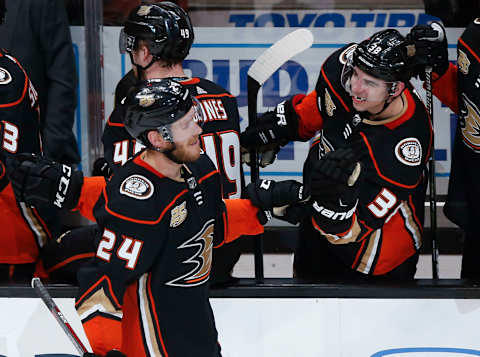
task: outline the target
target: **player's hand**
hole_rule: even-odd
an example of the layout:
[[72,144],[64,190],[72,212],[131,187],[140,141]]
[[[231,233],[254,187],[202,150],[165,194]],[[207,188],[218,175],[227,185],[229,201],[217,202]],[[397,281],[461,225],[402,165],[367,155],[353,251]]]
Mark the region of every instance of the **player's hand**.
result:
[[[258,156],[258,165],[263,168],[266,167],[274,162],[279,151],[281,147],[280,144],[272,144],[259,147],[257,152]],[[251,156],[249,151],[241,146],[241,152],[242,162],[250,166],[251,166]]]
[[359,156],[353,148],[348,147],[346,148],[341,148],[332,152],[327,153],[322,159],[314,162],[311,168],[310,183],[310,190],[313,200],[322,202],[331,201],[338,201],[349,189],[355,185],[360,175],[361,169],[361,165],[359,161]]
[[283,102],[279,103],[273,111],[269,111],[260,116],[256,122],[256,126],[248,126],[244,132],[240,136],[241,146],[247,149],[251,149],[273,144],[285,145],[289,141],[296,138],[298,131],[298,119],[292,103],[292,98]]
[[111,175],[112,171],[107,161],[104,157],[99,157],[101,158],[96,159],[93,165],[92,174],[92,176],[102,176],[108,179]]
[[304,191],[304,186],[295,180],[289,180],[276,182],[272,180],[257,180],[256,182],[248,184],[246,188],[247,197],[249,198],[253,205],[259,208],[257,216],[261,224],[265,224],[273,217],[283,218],[288,221],[289,215],[294,213],[288,210],[289,207],[303,202],[309,198],[309,193]]
[[445,28],[438,22],[434,21],[429,25],[415,25],[406,36],[407,49],[407,53],[409,46],[413,46],[415,50],[411,65],[413,76],[419,76],[421,80],[425,80],[425,73],[426,67],[432,67],[432,70],[441,76],[446,72],[449,66],[448,55],[448,46]]
[[44,157],[28,153],[23,154],[19,154],[13,158],[9,159],[10,180],[17,200],[35,206],[54,206],[58,208],[73,209],[77,205],[83,183],[83,173],[80,171],[75,171],[72,166],[57,163]]

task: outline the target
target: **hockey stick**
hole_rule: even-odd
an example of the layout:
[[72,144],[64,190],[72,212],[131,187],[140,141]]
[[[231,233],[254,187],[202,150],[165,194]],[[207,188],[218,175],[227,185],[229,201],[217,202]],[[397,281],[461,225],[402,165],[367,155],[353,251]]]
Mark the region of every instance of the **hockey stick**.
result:
[[33,278],[31,282],[32,287],[47,307],[71,341],[79,353],[83,356],[88,351],[63,314],[60,310],[47,290],[39,278]]
[[[436,189],[435,162],[434,125],[434,115],[432,89],[432,66],[427,66],[425,70],[426,105],[432,124],[433,135],[432,142],[432,152],[429,164],[429,191],[431,236],[432,244],[432,273],[433,279],[439,279],[439,265],[438,261],[439,255],[439,251],[437,237],[437,224]],[[429,40],[437,41],[439,42],[444,41],[444,32],[441,26],[434,22],[431,25],[432,29],[436,31],[438,35],[438,37]]]
[[[248,122],[250,126],[255,126],[257,115],[257,101],[258,91],[265,81],[286,62],[301,52],[311,47],[313,40],[313,35],[308,29],[299,29],[288,34],[276,42],[258,57],[250,67],[247,74]],[[255,277],[258,282],[263,282],[264,275],[263,268],[263,243],[262,239],[255,239]],[[254,182],[259,179],[258,154],[256,149],[250,150],[251,182]]]
[[[432,255],[432,273],[433,279],[439,279],[439,273],[438,258],[439,254],[437,238],[437,225],[436,188],[435,165],[435,154],[434,135],[433,133],[432,144],[432,151],[429,163],[429,192],[430,214],[430,227],[431,233]],[[432,67],[427,67],[425,72],[426,102],[427,109],[432,123],[432,129],[434,129],[433,110],[432,81]]]

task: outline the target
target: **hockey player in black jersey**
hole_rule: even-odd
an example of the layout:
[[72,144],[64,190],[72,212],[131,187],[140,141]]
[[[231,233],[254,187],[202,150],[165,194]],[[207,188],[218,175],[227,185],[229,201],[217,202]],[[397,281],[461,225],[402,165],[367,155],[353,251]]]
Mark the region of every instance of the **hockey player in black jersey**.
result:
[[205,121],[198,103],[187,87],[171,79],[142,81],[127,97],[125,103],[125,127],[131,135],[142,142],[146,147],[115,172],[106,185],[104,178],[83,178],[80,172],[38,157],[22,156],[11,176],[15,191],[20,200],[37,205],[61,201],[68,208],[76,207],[83,214],[98,221],[99,231],[96,241],[97,250],[95,260],[81,268],[79,275],[80,291],[75,304],[95,353],[102,354],[115,347],[129,356],[178,356],[215,357],[221,354],[209,299],[208,284],[212,259],[212,250],[236,239],[243,234],[257,234],[263,231],[263,225],[274,208],[297,203],[303,199],[303,186],[294,181],[275,182],[269,181],[248,185],[249,199],[222,199],[219,172],[209,157],[202,153],[199,136],[202,130],[198,124]]
[[[480,200],[480,138],[479,134],[480,118],[480,18],[475,18],[459,38],[457,46],[457,65],[450,64],[448,60],[448,45],[444,30],[439,23],[435,29],[443,31],[442,41],[435,41],[439,34],[428,25],[418,25],[411,30],[408,37],[414,42],[417,52],[416,58],[418,63],[417,73],[421,76],[425,73],[425,67],[429,65],[433,67],[433,94],[458,115],[458,119],[452,156],[452,162],[447,199],[444,209],[445,215],[464,230],[464,243],[462,259],[461,278],[480,280],[480,237],[477,224],[480,220],[480,210],[477,205]],[[479,15],[476,13],[465,14],[465,16]]]
[[[240,136],[243,147],[260,146],[286,140],[308,140],[320,131],[313,143],[304,166],[304,183],[311,186],[313,214],[302,223],[294,263],[295,277],[306,279],[372,281],[381,279],[406,280],[414,278],[422,236],[426,181],[424,173],[426,163],[431,153],[432,133],[431,124],[423,104],[410,83],[410,59],[404,37],[395,30],[387,29],[358,44],[350,44],[334,52],[322,65],[315,89],[307,95],[297,95],[277,105],[276,109],[260,118],[256,127],[250,127]],[[278,120],[281,114],[287,120]],[[360,167],[355,163],[361,161]]]
[[[40,120],[40,114],[38,94],[21,63],[7,49],[0,49],[0,192],[0,223],[2,227],[2,234],[0,238],[0,282],[29,282],[34,274],[39,254],[39,250],[50,238],[50,233],[38,211],[16,201],[6,173],[8,169],[7,158],[19,152],[41,153]],[[0,0],[0,25],[5,15],[5,0]]]
[[[162,2],[157,4],[142,4],[132,10],[120,35],[120,51],[129,54],[133,68],[119,83],[115,101],[120,102],[135,81],[135,76],[141,79],[166,78],[171,77],[185,85],[201,104],[201,109],[207,119],[203,126],[203,132],[200,137],[200,145],[219,170],[224,198],[243,198],[244,178],[240,155],[239,124],[240,120],[236,100],[234,96],[221,87],[206,79],[195,77],[190,79],[184,72],[182,62],[188,54],[194,40],[194,30],[188,14],[179,6],[170,2]],[[78,263],[88,256],[89,247],[84,245],[89,234],[84,229],[70,231],[59,242],[53,241],[42,252],[47,269],[54,278],[62,279],[77,269]],[[144,147],[124,129],[123,119],[125,114],[121,106],[116,105],[105,126],[102,138],[104,149],[104,156],[110,170],[103,168],[104,172],[113,172]],[[212,270],[212,280],[210,284],[232,282],[231,272],[240,255],[240,244],[235,242],[215,251],[216,258]],[[70,259],[70,265],[63,264],[70,255],[81,259]],[[66,254],[64,250],[72,252]]]

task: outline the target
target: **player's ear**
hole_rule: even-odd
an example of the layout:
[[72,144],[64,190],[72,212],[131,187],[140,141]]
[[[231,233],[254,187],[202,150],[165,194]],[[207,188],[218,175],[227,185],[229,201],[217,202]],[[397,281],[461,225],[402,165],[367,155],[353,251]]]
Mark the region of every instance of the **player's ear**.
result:
[[143,40],[140,40],[138,46],[137,53],[141,56],[141,60],[147,63],[150,63],[151,59],[151,53],[147,43]]
[[395,87],[395,92],[394,90],[393,96],[395,97],[401,94],[402,92],[405,88],[405,83],[400,81],[398,81]]
[[165,141],[165,140],[160,133],[156,130],[152,130],[147,133],[147,138],[152,145],[156,148],[164,149],[169,143]]

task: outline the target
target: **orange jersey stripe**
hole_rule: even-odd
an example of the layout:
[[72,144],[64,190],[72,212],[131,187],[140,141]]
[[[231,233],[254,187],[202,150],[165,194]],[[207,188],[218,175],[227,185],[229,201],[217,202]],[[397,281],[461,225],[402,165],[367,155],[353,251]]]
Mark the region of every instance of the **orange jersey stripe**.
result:
[[81,254],[78,254],[68,258],[61,262],[48,269],[47,268],[47,273],[49,273],[58,269],[74,261],[87,258],[91,258],[95,256],[95,253],[85,253]]

